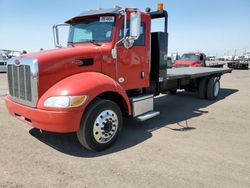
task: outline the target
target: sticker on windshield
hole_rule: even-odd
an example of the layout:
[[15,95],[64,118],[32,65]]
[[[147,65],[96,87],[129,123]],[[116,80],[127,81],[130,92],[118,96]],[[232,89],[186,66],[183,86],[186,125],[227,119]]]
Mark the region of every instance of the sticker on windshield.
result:
[[100,17],[100,22],[114,22],[115,20],[114,16],[104,16]]

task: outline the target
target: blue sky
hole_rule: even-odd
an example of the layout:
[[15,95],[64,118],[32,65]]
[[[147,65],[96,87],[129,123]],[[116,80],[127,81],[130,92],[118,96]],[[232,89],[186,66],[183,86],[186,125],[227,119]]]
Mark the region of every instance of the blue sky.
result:
[[[235,51],[240,54],[246,49],[250,51],[250,0],[171,0],[164,0],[164,4],[169,13],[169,51],[174,52],[179,51],[180,53],[188,51],[202,51],[210,55],[215,55],[233,54]],[[13,49],[17,50],[38,51],[40,48],[49,49],[53,48],[52,25],[57,23],[61,23],[71,17],[76,15],[85,10],[94,9],[98,7],[109,8],[117,4],[123,7],[136,7],[144,11],[148,5],[153,10],[155,9],[159,0],[142,1],[128,0],[124,1],[118,0],[108,0],[104,1],[100,0],[74,0],[70,1],[66,0],[0,0],[0,49]],[[155,23],[153,27],[160,28],[160,23]]]

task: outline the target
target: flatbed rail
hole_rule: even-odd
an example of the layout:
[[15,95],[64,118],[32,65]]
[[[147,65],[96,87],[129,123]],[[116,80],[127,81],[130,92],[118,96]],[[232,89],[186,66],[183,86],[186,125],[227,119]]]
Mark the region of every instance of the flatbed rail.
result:
[[216,74],[220,74],[231,73],[232,71],[232,69],[226,68],[218,68],[200,67],[186,67],[182,68],[176,68],[168,69],[167,72],[167,80],[172,80],[186,78],[190,78],[190,79],[207,76]]

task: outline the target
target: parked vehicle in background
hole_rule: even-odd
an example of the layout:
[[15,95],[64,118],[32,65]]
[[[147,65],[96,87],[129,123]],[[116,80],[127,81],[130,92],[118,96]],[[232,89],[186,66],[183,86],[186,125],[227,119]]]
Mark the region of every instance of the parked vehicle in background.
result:
[[245,53],[245,59],[250,60],[250,51],[249,51]]
[[239,56],[238,58],[232,61],[227,62],[227,64],[228,68],[237,69],[248,69],[249,65],[249,59],[246,59],[245,56]]
[[171,57],[167,57],[167,68],[172,68],[172,66],[173,62]]
[[23,52],[12,50],[8,50],[8,57],[9,59],[13,57],[17,57],[21,55],[22,53]]
[[[173,69],[168,69],[168,30],[168,13],[163,8],[163,4],[159,4],[157,11],[142,12],[135,8],[121,8],[105,9],[85,12],[66,21],[70,28],[68,47],[62,48],[60,44],[58,34],[58,27],[62,25],[54,25],[55,45],[61,48],[30,54],[26,54],[8,61],[8,71],[9,93],[4,99],[8,110],[11,115],[25,122],[33,127],[46,131],[62,133],[71,132],[76,132],[79,142],[87,149],[96,151],[103,150],[111,146],[120,135],[124,116],[139,121],[145,121],[161,114],[154,110],[154,97],[167,92],[175,93],[179,89],[189,88],[198,93],[200,98],[213,100],[218,97],[220,89],[220,79],[223,74],[232,72],[227,68],[206,68],[202,67]],[[164,31],[151,32],[151,22],[155,19],[164,19]]]
[[206,61],[206,55],[204,53],[196,52],[192,52],[190,53],[184,53],[179,60],[176,60],[173,65],[174,68],[187,67],[223,67],[224,65],[224,63],[216,62],[217,61],[210,62]]
[[2,49],[4,50],[0,50],[0,72],[7,72],[7,63],[8,59],[11,59],[13,57],[17,57],[21,55],[21,52],[13,50],[8,50]]
[[203,53],[198,52],[196,53],[190,52],[192,53],[184,53],[180,58],[180,59],[175,61],[173,65],[173,67],[177,68],[178,67],[205,67],[206,55]]
[[229,54],[228,56],[224,56],[222,57],[224,61],[232,61],[234,58],[235,57],[231,55],[231,57]]
[[171,52],[173,53],[168,53],[168,57],[170,57],[172,61],[173,64],[175,61],[180,59],[180,54],[179,56],[178,52]]
[[7,54],[3,51],[0,51],[0,72],[6,72],[7,70],[7,62],[8,58]]
[[214,56],[207,56],[206,59],[206,61],[215,61],[216,59],[216,57]]

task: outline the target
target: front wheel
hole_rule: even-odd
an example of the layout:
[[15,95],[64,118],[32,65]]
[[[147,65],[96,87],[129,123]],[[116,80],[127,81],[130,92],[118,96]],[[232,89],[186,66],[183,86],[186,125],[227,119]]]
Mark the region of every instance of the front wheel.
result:
[[77,132],[77,136],[80,143],[86,148],[93,151],[100,151],[105,149],[111,146],[117,139],[121,132],[123,122],[122,121],[122,114],[120,109],[118,105],[112,101],[106,100],[96,100],[89,106],[84,114],[81,124],[80,130]]

